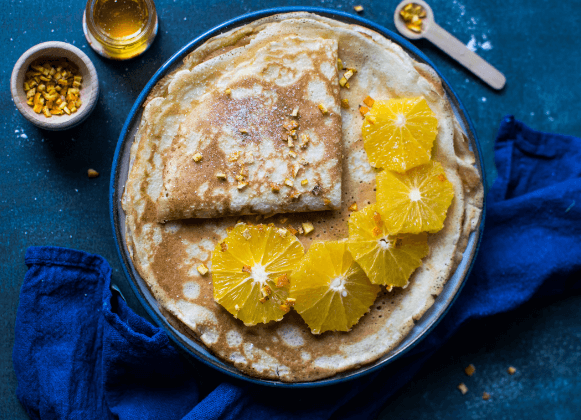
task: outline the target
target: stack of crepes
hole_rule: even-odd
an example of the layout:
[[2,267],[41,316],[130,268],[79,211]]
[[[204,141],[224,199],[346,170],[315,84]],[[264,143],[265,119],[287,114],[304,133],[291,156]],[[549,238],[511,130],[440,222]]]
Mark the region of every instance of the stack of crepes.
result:
[[[156,298],[169,321],[180,331],[202,341],[212,352],[251,376],[286,381],[313,381],[380,359],[398,344],[433,303],[462,258],[470,234],[480,224],[483,188],[468,142],[455,117],[440,81],[433,69],[412,59],[402,48],[369,29],[302,12],[267,17],[213,38],[187,56],[182,66],[157,84],[148,98],[132,149],[130,171],[122,203],[126,216],[126,240],[134,265]],[[313,335],[297,313],[292,311],[280,322],[246,327],[213,300],[211,253],[238,221],[273,223],[276,227],[297,228],[307,221],[316,228],[310,234],[297,236],[306,250],[314,241],[346,239],[350,204],[357,203],[362,207],[375,201],[376,170],[370,166],[361,139],[362,118],[357,105],[367,96],[376,98],[424,97],[439,122],[432,159],[442,164],[447,178],[454,186],[454,197],[442,230],[429,236],[429,254],[412,276],[408,287],[381,292],[371,309],[350,332]],[[344,74],[336,65],[338,57],[348,67],[357,71],[341,89],[339,80]],[[204,276],[195,268],[204,263],[211,271]]]

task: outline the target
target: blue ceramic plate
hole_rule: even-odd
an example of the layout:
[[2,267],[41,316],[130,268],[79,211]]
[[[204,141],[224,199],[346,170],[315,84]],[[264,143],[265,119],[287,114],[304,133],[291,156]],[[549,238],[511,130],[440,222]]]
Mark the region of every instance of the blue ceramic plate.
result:
[[[310,382],[294,383],[259,379],[248,376],[215,356],[197,339],[180,331],[172,325],[163,314],[147,286],[134,267],[129,255],[125,240],[125,217],[121,204],[121,200],[129,169],[130,149],[141,118],[142,106],[148,95],[159,80],[182,64],[182,59],[212,37],[261,18],[276,14],[301,11],[311,12],[347,23],[360,25],[371,29],[398,44],[416,60],[427,64],[438,71],[432,62],[417,48],[400,36],[368,20],[347,13],[320,8],[298,7],[284,7],[271,9],[250,13],[221,24],[193,40],[170,58],[155,74],[147,84],[137,99],[131,110],[123,127],[117,146],[113,163],[110,187],[110,211],[118,252],[127,277],[132,288],[146,310],[159,327],[163,328],[175,343],[179,347],[199,361],[211,366],[228,375],[255,383],[277,387],[317,387],[346,381],[374,371],[389,364],[408,351],[430,332],[451,306],[462,287],[469,273],[478,248],[483,227],[484,211],[481,217],[479,228],[471,234],[464,256],[455,273],[448,281],[433,305],[415,325],[406,338],[393,350],[376,361],[360,368],[338,374],[330,378]],[[438,72],[458,120],[469,139],[483,183],[486,185],[480,147],[471,121],[464,107],[441,73]]]

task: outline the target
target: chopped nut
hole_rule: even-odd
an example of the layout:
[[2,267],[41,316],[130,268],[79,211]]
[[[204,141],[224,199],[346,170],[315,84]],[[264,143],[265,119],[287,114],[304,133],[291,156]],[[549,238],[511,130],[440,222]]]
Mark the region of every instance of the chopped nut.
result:
[[226,180],[227,178],[226,174],[221,172],[217,172],[219,173],[216,173],[216,177],[220,180]]
[[349,205],[348,210],[351,211],[357,211],[358,209],[357,203],[355,202],[350,206]]
[[285,222],[289,219],[285,217],[281,217],[280,220],[279,220],[281,224],[287,223]]
[[376,119],[375,116],[371,115],[369,115],[365,117],[367,121],[371,124],[375,124],[376,123]]
[[264,303],[268,301],[269,300],[268,296],[266,296],[260,299],[259,300],[260,303]]
[[247,152],[246,154],[245,163],[249,165],[254,163],[254,157],[252,152]]
[[291,192],[289,197],[294,201],[299,199],[302,193],[296,190],[291,191]]
[[295,304],[296,303],[296,299],[292,298],[288,298],[285,300],[285,304],[291,307],[293,307]]
[[241,151],[238,151],[230,153],[228,159],[230,162],[234,162],[238,160],[242,152]]
[[243,265],[242,272],[245,272],[251,274],[252,272],[252,271],[251,267],[247,265]]
[[293,148],[294,147],[294,143],[292,137],[290,136],[288,136],[287,143],[289,148]]
[[363,6],[359,5],[357,5],[353,7],[356,12],[359,13],[363,12],[364,9]]
[[299,164],[303,166],[307,166],[309,164],[308,161],[307,161],[303,158],[302,157],[299,161]]
[[301,181],[301,185],[304,186],[308,184],[308,179],[305,179]]
[[318,196],[322,190],[322,189],[318,184],[314,186],[314,187],[311,191],[313,195]]
[[294,108],[291,114],[291,116],[295,117],[298,116],[299,108],[300,107],[295,107],[297,108]]
[[287,131],[291,131],[297,129],[299,126],[298,122],[296,120],[292,120],[290,121],[289,121],[284,124],[283,123],[283,128]]
[[271,183],[271,191],[275,193],[278,193],[280,190],[280,185],[275,183]]
[[242,235],[246,240],[250,240],[251,237],[251,233],[249,229],[244,229],[246,230],[242,231]]
[[228,247],[226,243],[225,242],[221,242],[220,245],[221,251],[223,252],[227,251]]
[[341,87],[345,87],[349,88],[348,82],[346,78],[343,75],[339,81],[339,83]]
[[474,365],[472,364],[471,364],[464,369],[466,375],[471,376],[474,374],[475,370],[476,370]]
[[297,229],[299,234],[303,234],[304,232],[304,230],[301,225],[300,227],[299,225],[298,229]]
[[460,383],[458,386],[458,388],[463,395],[464,395],[468,392],[468,388],[467,387],[464,383]]
[[285,287],[289,285],[290,283],[290,281],[287,274],[286,273],[276,278],[276,286],[279,287]]
[[485,400],[489,400],[490,398],[490,394],[486,392],[483,392],[483,394],[482,399]]
[[331,204],[331,200],[330,200],[326,198],[324,198],[323,201],[325,206],[327,206]]
[[245,177],[244,175],[238,174],[240,175],[236,175],[235,179],[238,181],[240,181],[240,182],[244,181]]
[[324,104],[320,103],[318,106],[318,107],[323,115],[324,115],[328,114],[328,110],[325,106]]
[[284,228],[279,228],[278,230],[277,228],[277,233],[282,237],[286,237],[286,236],[288,232],[288,230]]
[[295,177],[296,179],[296,177],[301,169],[302,169],[302,166],[301,166],[297,164],[293,166],[293,177]]
[[511,366],[507,369],[507,371],[510,375],[514,375],[512,374],[516,373],[516,368],[515,368]]
[[371,108],[371,106],[372,108],[375,101],[369,96],[367,96],[363,101],[364,104]]
[[225,91],[226,95],[231,95],[231,89],[229,88],[228,87]]
[[347,80],[348,80],[358,71],[355,69],[349,69],[344,73],[343,77]]
[[347,98],[341,100],[341,107],[345,109],[349,109],[349,103]]
[[241,190],[248,186],[248,182],[239,182],[236,189]]
[[290,233],[291,231],[291,234],[295,235],[299,232],[290,225],[287,226],[287,227],[289,231]]
[[294,151],[290,150],[288,153],[288,155],[292,158],[296,158],[297,156],[297,155]]
[[200,264],[199,266],[198,264],[197,270],[202,276],[206,275],[209,271],[208,267],[204,264]]
[[339,57],[337,60],[337,66],[339,71],[344,69],[342,60]]
[[302,133],[301,138],[300,148],[305,148],[307,147],[310,140],[310,138],[308,134],[303,134]]
[[314,227],[312,223],[308,222],[303,222],[302,225],[304,229],[305,235],[307,235],[314,230]]
[[248,176],[248,172],[244,166],[241,166],[240,170],[239,175],[244,177]]
[[267,285],[266,285],[261,288],[261,292],[264,298],[272,294],[272,289]]
[[365,116],[365,114],[369,112],[369,108],[365,107],[366,106],[361,106],[359,109],[360,114],[363,116]]
[[201,161],[203,157],[201,153],[198,152],[193,155],[193,159],[196,163],[197,162]]
[[99,176],[99,174],[96,170],[92,169],[88,169],[88,177],[91,178],[95,178]]
[[290,311],[290,307],[288,305],[282,304],[278,306],[280,307],[279,308],[285,312],[288,313]]
[[294,185],[294,182],[291,180],[287,178],[286,178],[284,182],[285,185],[291,187],[291,189]]
[[242,134],[248,134],[248,130],[244,128],[240,128],[239,131]]

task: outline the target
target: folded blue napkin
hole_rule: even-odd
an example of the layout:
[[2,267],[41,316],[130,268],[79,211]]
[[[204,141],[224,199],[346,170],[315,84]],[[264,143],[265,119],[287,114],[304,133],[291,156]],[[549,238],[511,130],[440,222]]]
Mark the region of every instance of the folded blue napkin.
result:
[[501,123],[495,150],[498,178],[489,193],[486,226],[480,250],[471,275],[453,307],[429,336],[404,357],[376,372],[342,384],[316,389],[273,389],[235,380],[188,359],[173,348],[165,333],[134,313],[117,294],[110,291],[111,268],[102,257],[72,250],[52,247],[30,247],[26,253],[26,263],[29,267],[22,287],[17,315],[13,359],[18,383],[17,396],[33,419],[186,419],[340,419],[372,418],[393,393],[408,381],[430,355],[465,321],[512,310],[532,297],[564,292],[580,287],[581,257],[581,138],[536,132],[508,116]]

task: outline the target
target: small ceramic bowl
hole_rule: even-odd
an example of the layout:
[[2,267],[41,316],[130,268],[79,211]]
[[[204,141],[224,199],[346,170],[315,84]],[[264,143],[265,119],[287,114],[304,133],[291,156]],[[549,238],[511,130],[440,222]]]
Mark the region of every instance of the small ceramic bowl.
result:
[[[40,128],[53,131],[65,130],[73,127],[84,121],[95,108],[99,93],[99,85],[96,69],[86,54],[78,48],[70,44],[56,41],[51,41],[36,45],[25,52],[15,64],[11,77],[11,92],[14,103],[22,115],[33,124]],[[54,115],[50,118],[45,117],[42,113],[38,114],[33,111],[32,107],[27,104],[27,100],[23,85],[25,80],[25,75],[31,64],[39,59],[53,60],[65,58],[77,66],[82,79],[80,94],[82,105],[75,113],[59,115]]]

